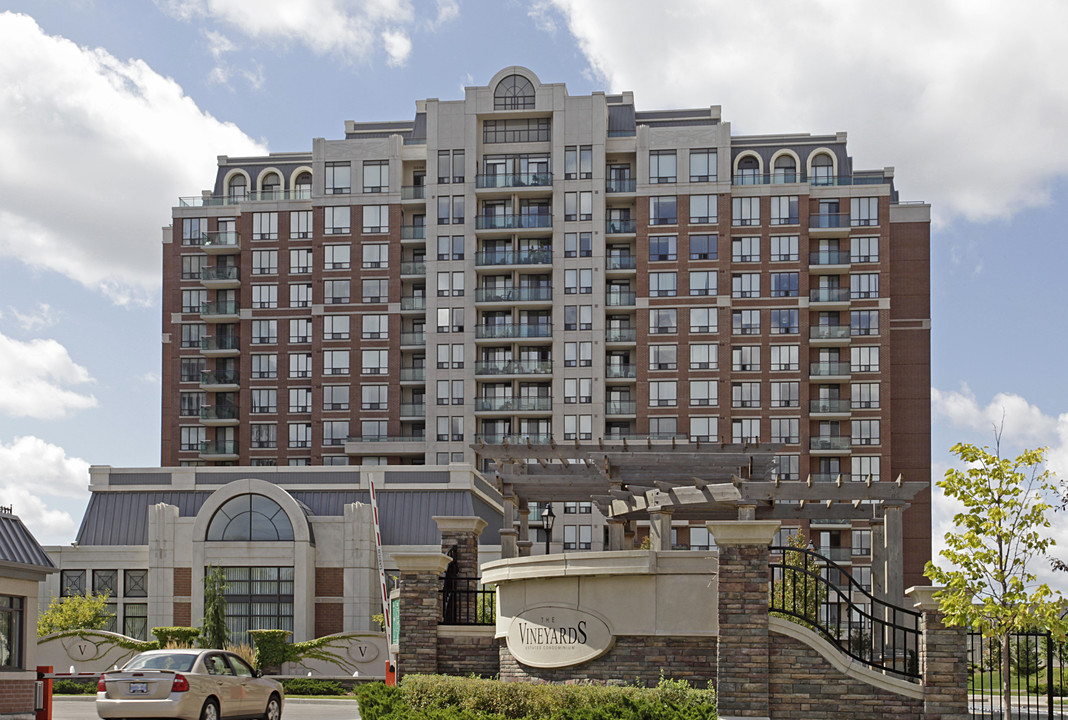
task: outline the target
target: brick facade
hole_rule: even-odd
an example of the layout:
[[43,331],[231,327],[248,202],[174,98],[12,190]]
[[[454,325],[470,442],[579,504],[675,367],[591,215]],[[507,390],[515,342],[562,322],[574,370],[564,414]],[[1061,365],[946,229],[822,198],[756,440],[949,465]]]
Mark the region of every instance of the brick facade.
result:
[[315,595],[318,597],[344,597],[344,568],[324,567],[316,567],[315,572]]
[[316,638],[339,633],[344,630],[344,603],[331,603],[317,602],[315,606],[315,618],[314,633]]
[[29,717],[33,716],[35,704],[35,681],[31,679],[25,680],[6,680],[0,681],[0,715],[18,717],[22,716]]
[[190,597],[192,594],[192,572],[191,568],[173,568],[173,588],[174,596],[179,597]]
[[175,602],[173,605],[173,622],[175,626],[191,626],[191,603],[187,602]]

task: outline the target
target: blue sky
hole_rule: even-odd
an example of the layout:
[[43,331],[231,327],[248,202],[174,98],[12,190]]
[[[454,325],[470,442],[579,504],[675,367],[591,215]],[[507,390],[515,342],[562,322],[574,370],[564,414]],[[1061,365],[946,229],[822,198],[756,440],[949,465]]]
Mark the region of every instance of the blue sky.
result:
[[720,106],[735,133],[847,131],[856,168],[894,166],[901,199],[932,202],[934,454],[936,478],[950,461],[947,448],[958,440],[989,443],[992,424],[1004,417],[1007,449],[1049,444],[1052,468],[1068,478],[1068,388],[1061,365],[1066,352],[1063,320],[1064,228],[1068,226],[1068,86],[1059,75],[1068,33],[1068,5],[1036,0],[1015,5],[1011,18],[997,2],[912,0],[884,5],[838,1],[739,3],[687,0],[656,4],[634,0],[438,1],[388,0],[155,0],[7,0],[0,14],[0,272],[0,492],[45,543],[70,542],[84,506],[87,465],[151,466],[159,463],[160,233],[178,196],[196,194],[213,183],[216,155],[309,150],[312,137],[340,138],[345,120],[410,119],[420,97],[460,98],[463,85],[484,84],[501,67],[519,63],[574,93],[633,90],[639,108]]

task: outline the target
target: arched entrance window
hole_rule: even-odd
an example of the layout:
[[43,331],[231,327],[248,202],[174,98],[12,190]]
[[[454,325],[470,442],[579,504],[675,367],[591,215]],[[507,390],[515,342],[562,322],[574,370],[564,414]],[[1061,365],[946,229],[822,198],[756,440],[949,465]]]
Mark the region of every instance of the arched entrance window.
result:
[[494,91],[494,110],[509,109],[533,109],[535,105],[534,98],[534,89],[532,83],[525,77],[513,74],[501,80]]
[[294,537],[293,527],[285,511],[273,500],[265,496],[256,494],[246,494],[232,498],[220,507],[210,521],[206,535],[207,541],[292,541]]

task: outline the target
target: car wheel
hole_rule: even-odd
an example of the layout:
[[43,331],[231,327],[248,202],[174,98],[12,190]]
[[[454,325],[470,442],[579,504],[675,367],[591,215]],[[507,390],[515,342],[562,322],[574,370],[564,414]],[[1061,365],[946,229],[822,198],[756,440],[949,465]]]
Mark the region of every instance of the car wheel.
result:
[[281,703],[278,696],[272,694],[268,702],[263,716],[263,720],[280,720],[281,716]]
[[212,699],[208,699],[205,703],[201,711],[200,720],[219,720],[220,716],[218,703]]

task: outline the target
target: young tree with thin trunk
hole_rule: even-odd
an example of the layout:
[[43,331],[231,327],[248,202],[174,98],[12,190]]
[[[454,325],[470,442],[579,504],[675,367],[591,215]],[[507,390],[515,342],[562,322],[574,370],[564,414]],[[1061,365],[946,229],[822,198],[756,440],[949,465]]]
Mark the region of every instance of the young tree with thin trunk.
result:
[[209,566],[204,578],[204,602],[203,635],[205,647],[223,649],[229,640],[229,633],[226,621],[226,602],[224,594],[226,586],[222,568]]
[[959,443],[950,450],[965,464],[964,470],[950,469],[938,484],[947,497],[964,505],[964,510],[954,516],[954,529],[945,535],[946,548],[940,554],[947,564],[944,568],[929,561],[924,572],[929,579],[946,588],[937,595],[948,624],[968,626],[1000,646],[1003,717],[1011,717],[1012,699],[1010,682],[1011,658],[1009,643],[1011,633],[1039,629],[1051,631],[1058,640],[1065,635],[1060,595],[1036,579],[1035,562],[1044,563],[1048,549],[1055,543],[1048,533],[1050,502],[1057,492],[1051,472],[1044,467],[1046,449],[1025,450],[1013,459],[1000,457],[1000,433],[995,433],[995,449]]

